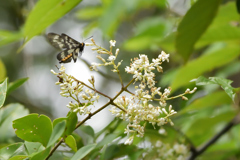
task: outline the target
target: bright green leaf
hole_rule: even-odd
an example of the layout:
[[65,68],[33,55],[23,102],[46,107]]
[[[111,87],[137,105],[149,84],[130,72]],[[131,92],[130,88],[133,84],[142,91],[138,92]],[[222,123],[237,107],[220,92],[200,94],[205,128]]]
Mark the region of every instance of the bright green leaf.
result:
[[25,160],[23,159],[28,158],[28,156],[24,155],[18,155],[16,156],[15,156],[9,159],[10,160]]
[[6,78],[6,68],[4,64],[0,58],[0,82]]
[[77,146],[75,138],[71,135],[69,135],[65,140],[64,142],[75,152],[77,152]]
[[97,6],[95,7],[91,7],[81,8],[76,14],[77,18],[81,19],[82,20],[88,20],[100,17],[102,15],[103,9],[102,7]]
[[227,94],[232,100],[234,103],[235,95],[236,95],[234,91],[233,92],[234,88],[231,85],[231,84],[233,81],[219,77],[209,77],[208,79],[202,76],[198,77],[198,78],[194,80],[197,83],[195,84],[200,86],[203,85],[216,84],[220,85],[223,90],[224,88],[224,90]]
[[76,125],[78,121],[77,113],[75,112],[70,111],[67,116],[67,120],[66,118],[67,121],[65,133],[65,135],[69,135],[72,134],[73,130],[74,131],[76,127]]
[[63,122],[60,122],[54,126],[52,133],[47,146],[48,147],[54,144],[62,135],[65,129],[66,125],[66,121],[61,121]]
[[71,159],[72,160],[81,160],[83,158],[89,153],[93,150],[94,150],[94,149],[96,146],[96,144],[91,144],[87,145],[79,149],[74,155]]
[[44,145],[42,146],[47,146],[48,142],[52,132],[52,124],[50,118],[44,115],[32,114],[26,116],[13,121],[13,127],[16,131],[17,136],[22,139],[27,141],[34,142],[39,142]]
[[195,60],[193,60],[185,65],[186,66],[181,67],[175,77],[171,85],[173,91],[184,85],[188,84],[190,80],[191,80],[198,77],[204,73],[211,70],[224,65],[230,62],[239,56],[240,52],[240,50],[239,46],[235,45],[237,46],[232,45],[234,46],[227,46],[224,48],[220,50],[214,52],[210,54],[204,55]]
[[215,92],[207,95],[201,98],[197,99],[194,101],[188,106],[182,110],[177,114],[177,116],[181,116],[183,114],[187,112],[197,112],[203,109],[211,107],[215,107],[224,104],[231,104],[231,99],[227,96],[225,92],[221,91],[222,92]]
[[8,105],[1,109],[0,114],[0,142],[3,142],[15,136],[16,136],[14,129],[12,127],[12,121],[18,118],[25,116],[30,113],[29,112],[28,109],[24,108],[25,107],[20,104],[16,103],[12,103]]
[[18,88],[20,86],[29,79],[27,78],[22,78],[20,79],[19,79],[14,82],[9,83],[7,91],[7,94],[9,94],[14,90]]
[[7,86],[7,77],[4,81],[4,83],[3,81],[0,85],[0,109],[2,107],[4,103],[6,98]]
[[26,42],[30,40],[31,38],[40,33],[50,25],[59,19],[77,5],[83,0],[50,0],[52,1],[46,0],[39,0],[27,18],[24,28],[24,35],[26,38]]
[[193,50],[194,45],[204,32],[211,23],[217,12],[221,0],[212,0],[208,1],[204,0],[198,0],[188,11],[179,25],[178,30],[177,28],[176,46],[178,53],[183,57],[186,62]]
[[43,145],[41,143],[37,142],[31,142],[25,141],[24,144],[25,142],[25,146],[27,150],[29,155],[30,155],[36,152],[39,152],[45,149],[45,147],[43,147]]
[[32,160],[44,160],[49,154],[51,150],[51,147],[49,147],[44,150],[34,155],[31,159]]
[[22,37],[23,39],[23,35],[22,32],[16,32],[4,30],[0,30],[0,47],[13,42],[20,40]]
[[21,142],[13,144],[12,144],[8,146],[4,147],[0,149],[0,160],[10,160],[8,159],[15,155],[20,154],[24,154],[25,152],[24,144]]

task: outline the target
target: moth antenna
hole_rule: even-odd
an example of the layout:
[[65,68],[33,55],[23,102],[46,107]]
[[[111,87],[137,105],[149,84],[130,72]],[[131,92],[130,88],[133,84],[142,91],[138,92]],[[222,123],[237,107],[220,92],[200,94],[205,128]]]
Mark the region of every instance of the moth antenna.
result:
[[59,68],[56,64],[55,66],[59,71]]
[[82,42],[84,42],[89,39],[93,37],[94,36],[91,36],[89,37]]

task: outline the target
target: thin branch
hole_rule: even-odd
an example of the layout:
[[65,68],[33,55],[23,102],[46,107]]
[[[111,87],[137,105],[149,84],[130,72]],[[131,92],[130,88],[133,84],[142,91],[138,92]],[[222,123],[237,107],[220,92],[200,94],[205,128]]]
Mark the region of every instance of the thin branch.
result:
[[237,114],[224,128],[211,139],[206,143],[194,152],[193,151],[190,157],[189,156],[187,160],[193,160],[198,156],[202,154],[205,150],[213,144],[222,136],[227,132],[234,126],[238,124],[240,121],[240,114]]

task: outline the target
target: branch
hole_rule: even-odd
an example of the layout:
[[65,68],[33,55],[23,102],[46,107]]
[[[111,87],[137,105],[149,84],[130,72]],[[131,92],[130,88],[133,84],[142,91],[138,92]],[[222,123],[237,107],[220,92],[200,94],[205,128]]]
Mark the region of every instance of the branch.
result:
[[213,144],[223,135],[230,130],[233,126],[237,125],[240,121],[240,113],[238,113],[224,128],[211,139],[205,144],[201,147],[198,148],[200,149],[196,149],[195,152],[192,152],[191,156],[186,159],[188,160],[193,160],[198,156],[202,154],[205,150]]

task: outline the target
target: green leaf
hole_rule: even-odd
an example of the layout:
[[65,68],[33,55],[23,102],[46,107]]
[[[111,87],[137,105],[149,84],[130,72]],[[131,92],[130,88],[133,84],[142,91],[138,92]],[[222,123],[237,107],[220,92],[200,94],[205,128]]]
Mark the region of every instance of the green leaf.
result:
[[20,40],[22,37],[23,39],[23,35],[22,32],[16,32],[4,30],[0,30],[0,47],[13,42]]
[[4,147],[0,149],[0,160],[9,160],[9,158],[13,157],[15,155],[22,154],[26,153],[25,152],[24,144],[21,142],[13,144],[12,144],[8,146]]
[[75,152],[77,152],[77,146],[75,138],[71,135],[69,135],[65,140],[64,142]]
[[211,23],[216,14],[221,1],[222,0],[212,0],[208,1],[204,0],[198,0],[188,11],[179,25],[178,30],[177,28],[176,46],[178,53],[183,57],[186,62],[193,50],[194,45],[204,32]]
[[[108,8],[105,9],[102,16],[99,20],[99,28],[102,30],[103,34],[103,35],[112,37],[115,31],[120,23],[123,16],[126,13],[127,7],[126,3],[125,5],[125,0],[119,0],[121,1],[116,0],[118,1],[110,1],[110,5],[109,3]],[[122,7],[119,7],[120,6]]]
[[102,139],[104,140],[100,140],[102,141],[98,143],[96,148],[101,147],[105,145],[110,144],[112,142],[114,142],[112,141],[118,137],[118,135],[114,134],[110,134],[106,136]]
[[101,16],[103,12],[103,8],[101,7],[97,6],[95,7],[91,7],[81,8],[78,12],[77,10],[76,17],[82,20],[88,20],[100,17]]
[[0,58],[0,82],[4,80],[6,77],[6,68],[4,64]]
[[49,147],[55,143],[62,135],[65,129],[66,125],[66,121],[61,121],[63,122],[60,122],[54,126],[53,131],[49,140],[47,147]]
[[16,156],[15,156],[9,159],[10,160],[22,160],[26,158],[28,158],[28,156],[24,155],[18,155]]
[[89,153],[93,150],[94,150],[94,149],[96,146],[96,144],[91,144],[87,145],[79,149],[74,155],[71,159],[72,160],[79,160],[83,158]]
[[215,107],[224,104],[231,104],[231,99],[227,96],[225,92],[221,91],[222,92],[215,92],[207,95],[194,101],[189,105],[185,108],[179,112],[178,112],[177,116],[180,116],[185,113],[189,112],[193,113],[194,112],[198,112],[202,109],[205,109],[211,107]]
[[26,42],[36,35],[37,35],[43,31],[47,27],[59,19],[77,5],[83,0],[50,0],[52,1],[46,0],[39,0],[33,10],[32,10],[27,18],[24,28],[24,35],[26,38]]
[[7,95],[11,93],[11,92],[19,87],[25,82],[29,79],[27,78],[23,78],[19,79],[14,82],[9,83],[7,91]]
[[3,81],[0,85],[0,109],[2,107],[4,103],[6,98],[7,86],[7,77],[4,81],[4,83]]
[[27,150],[29,155],[33,154],[37,152],[40,152],[45,149],[41,143],[37,142],[31,142],[25,141],[24,144],[25,142],[25,146]]
[[[227,64],[238,57],[240,53],[240,49],[238,45],[235,45],[231,46],[226,46],[225,48],[215,51],[214,52],[210,54],[204,55],[195,60],[193,60],[185,65],[186,66],[181,67],[177,73],[171,85],[173,91],[184,85],[188,84],[190,80],[191,80],[198,77],[204,73],[208,71],[210,71],[216,68],[224,65]],[[206,64],[208,65],[203,65]]]
[[16,119],[24,116],[28,114],[30,114],[29,113],[28,109],[26,109],[20,104],[16,103],[12,103],[8,105],[1,109],[0,114],[0,142],[4,142],[15,136],[16,136],[14,129],[12,127],[12,121]]
[[55,119],[53,122],[53,127],[58,123],[62,121],[66,121],[66,128],[64,134],[66,136],[72,134],[72,133],[75,129],[78,119],[77,117],[77,113],[75,112],[70,111],[67,116],[68,117],[63,117]]
[[32,114],[26,116],[13,121],[13,128],[17,131],[15,131],[18,137],[24,140],[32,142],[39,142],[44,145],[42,146],[47,146],[48,142],[52,132],[52,124],[50,118],[44,115]]
[[238,23],[239,17],[239,16],[236,11],[236,7],[234,2],[228,2],[220,7],[217,15],[213,22],[206,31],[197,42],[195,46],[195,48],[199,48],[214,42],[223,42],[221,41],[230,42],[239,41],[240,37],[240,30],[236,24],[237,21]]
[[165,20],[161,18],[157,17],[151,17],[153,18],[148,18],[143,20],[137,24],[137,29],[136,27],[135,34],[136,36],[130,39],[123,44],[124,48],[129,51],[140,51],[148,49],[157,45],[161,40],[170,30],[172,28],[170,24]]
[[79,127],[79,129],[88,135],[94,138],[95,134],[93,128],[90,126],[87,125],[83,125]]
[[78,122],[77,112],[74,112],[70,111],[67,116],[67,120],[66,129],[64,134],[67,135],[73,134],[71,133],[75,130],[77,122]]
[[51,150],[51,147],[49,147],[44,150],[38,153],[33,156],[32,156],[31,160],[44,160],[49,154]]
[[240,14],[240,0],[236,0],[236,5],[238,14]]
[[219,77],[209,77],[208,79],[202,76],[200,76],[200,77],[194,80],[192,80],[196,82],[196,85],[202,86],[203,85],[215,84],[220,85],[223,90],[224,88],[224,90],[227,94],[232,100],[234,103],[235,95],[236,95],[234,91],[233,92],[234,88],[231,85],[231,84],[233,81]]

